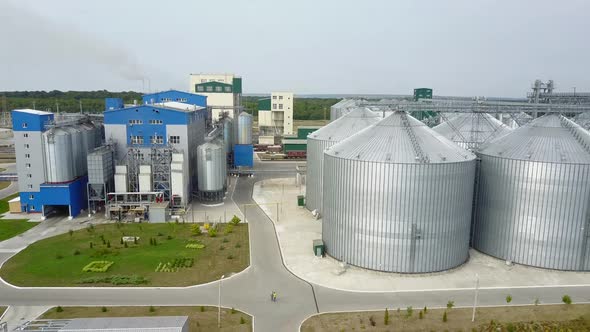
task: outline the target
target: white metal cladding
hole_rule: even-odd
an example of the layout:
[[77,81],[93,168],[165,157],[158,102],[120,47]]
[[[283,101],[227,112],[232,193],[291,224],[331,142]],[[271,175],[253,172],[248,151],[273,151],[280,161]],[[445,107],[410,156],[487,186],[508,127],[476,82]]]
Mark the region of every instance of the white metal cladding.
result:
[[199,146],[197,151],[198,159],[198,187],[199,191],[210,192],[223,191],[226,181],[226,157],[223,144],[216,142],[209,142]]
[[63,128],[70,133],[71,137],[72,145],[72,159],[74,167],[74,176],[77,177],[84,175],[85,171],[84,170],[86,162],[86,155],[84,151],[84,147],[82,145],[82,135],[81,130],[77,127],[72,127],[68,126]]
[[375,113],[366,108],[358,108],[345,115],[312,133],[307,138],[307,162],[306,185],[306,207],[311,211],[316,210],[321,211],[323,172],[324,150],[348,137],[369,126],[378,122],[381,118],[379,113]]
[[223,123],[223,137],[224,145],[226,153],[230,153],[232,151],[233,133],[233,124],[231,119],[230,118],[226,118]]
[[582,127],[587,130],[590,130],[590,113],[584,112],[586,113],[581,113],[575,116],[573,120]]
[[590,270],[590,164],[590,134],[569,120],[557,115],[546,115],[533,121],[504,137],[496,139],[478,153],[481,160],[473,244],[476,249],[493,256],[525,265],[564,270]]
[[[324,158],[323,208],[322,235],[328,254],[335,258],[360,267],[389,272],[420,273],[446,270],[462,264],[468,257],[471,211],[475,166],[475,156],[439,135],[418,120],[397,112],[326,150]],[[418,149],[424,158],[417,158]]]
[[242,111],[238,118],[238,137],[237,144],[252,144],[252,115]]
[[357,101],[353,99],[342,99],[337,103],[331,106],[330,111],[330,121],[333,121],[348,113],[351,109],[356,107],[357,103]]
[[474,150],[484,143],[492,140],[495,138],[509,133],[512,129],[507,126],[489,114],[485,113],[461,113],[449,117],[448,120],[434,127],[432,129],[460,146],[467,149]]
[[49,183],[58,183],[71,181],[75,178],[74,171],[74,163],[72,149],[72,139],[69,132],[60,128],[53,128],[43,133],[43,150],[46,174],[45,175],[46,181]]

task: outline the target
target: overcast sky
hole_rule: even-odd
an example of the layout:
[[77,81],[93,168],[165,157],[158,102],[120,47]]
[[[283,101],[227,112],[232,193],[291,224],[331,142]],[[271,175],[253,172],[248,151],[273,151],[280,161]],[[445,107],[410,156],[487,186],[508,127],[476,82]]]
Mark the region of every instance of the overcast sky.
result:
[[558,90],[590,91],[590,44],[588,38],[590,27],[590,0],[547,1],[543,0],[382,0],[378,1],[316,0],[279,1],[265,0],[154,1],[150,0],[0,0],[0,90],[142,90],[141,77],[149,77],[151,89],[177,88],[188,90],[188,73],[209,72],[230,72],[243,76],[245,93],[264,93],[276,90],[286,90],[301,94],[408,94],[416,87],[432,87],[437,95],[524,97],[534,79],[554,79]]

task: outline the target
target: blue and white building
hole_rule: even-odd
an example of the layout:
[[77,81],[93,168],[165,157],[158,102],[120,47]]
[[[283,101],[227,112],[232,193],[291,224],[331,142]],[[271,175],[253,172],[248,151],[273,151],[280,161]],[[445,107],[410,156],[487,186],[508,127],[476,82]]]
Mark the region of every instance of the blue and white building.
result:
[[53,211],[61,211],[72,217],[76,216],[87,206],[86,193],[86,185],[88,181],[86,157],[88,152],[101,145],[102,141],[101,127],[94,124],[84,117],[71,118],[66,121],[55,121],[54,113],[28,109],[12,110],[12,121],[15,140],[15,149],[17,164],[18,183],[20,195],[21,211],[28,213],[42,213],[44,217]]

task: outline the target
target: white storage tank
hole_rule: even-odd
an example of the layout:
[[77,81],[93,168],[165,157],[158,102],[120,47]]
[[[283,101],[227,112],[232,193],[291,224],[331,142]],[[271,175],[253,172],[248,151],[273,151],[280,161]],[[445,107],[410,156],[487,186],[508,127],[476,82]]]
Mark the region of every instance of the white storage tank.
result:
[[237,144],[244,145],[252,144],[252,115],[245,112],[241,112],[238,118],[238,137]]
[[74,156],[72,150],[72,138],[69,131],[59,128],[53,128],[43,132],[43,151],[45,163],[45,174],[46,182],[51,183],[62,183],[71,181],[76,178]]
[[152,180],[152,175],[151,166],[149,165],[140,165],[139,168],[138,180],[139,182],[139,191],[142,192],[149,192],[153,191]]
[[226,153],[231,153],[233,145],[234,140],[233,135],[234,132],[233,127],[233,123],[231,118],[225,118],[223,121],[223,137],[224,145]]
[[217,141],[212,141],[199,146],[197,152],[198,180],[198,190],[200,200],[204,202],[216,203],[222,201],[225,193],[227,172],[226,169],[226,156],[223,144]]
[[480,170],[473,242],[474,248],[491,256],[521,264],[551,269],[585,271],[590,271],[590,133],[565,117],[555,114],[549,114],[538,118],[506,135],[491,142],[479,150]]
[[418,273],[447,270],[465,262],[468,258],[471,212],[475,166],[475,155],[441,136],[418,120],[402,112],[395,112],[386,118],[327,149],[324,158],[324,167],[322,237],[328,254],[338,260],[367,269],[391,272]]
[[72,156],[74,168],[74,173],[75,177],[79,177],[86,174],[86,159],[85,146],[83,146],[82,131],[77,127],[68,126],[62,128],[69,132],[71,136],[72,146]]
[[128,186],[127,177],[128,179],[127,166],[125,165],[118,165],[116,166],[115,167],[115,178],[114,176],[115,184],[115,192],[119,193],[128,192]]
[[325,126],[309,134],[307,138],[307,155],[306,194],[305,198],[306,206],[310,211],[316,211],[321,214],[324,154],[324,150],[337,143],[355,134],[365,128],[376,123],[382,119],[380,113],[373,112],[367,108],[357,108]]
[[189,178],[188,169],[184,157],[183,153],[172,153],[171,172],[171,200],[180,198],[180,204],[183,205],[187,204],[189,200],[188,184]]

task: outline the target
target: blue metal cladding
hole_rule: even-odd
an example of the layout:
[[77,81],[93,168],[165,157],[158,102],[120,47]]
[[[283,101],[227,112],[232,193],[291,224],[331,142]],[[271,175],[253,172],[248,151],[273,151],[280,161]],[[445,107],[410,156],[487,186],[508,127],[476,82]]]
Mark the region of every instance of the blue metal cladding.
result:
[[206,96],[190,93],[177,90],[170,90],[149,94],[145,94],[142,98],[144,104],[149,104],[160,103],[169,101],[180,102],[192,105],[207,107],[207,98]]
[[461,265],[468,259],[469,241],[475,160],[462,162],[435,164],[383,163],[340,158],[325,154],[324,164],[322,236],[328,255],[352,265],[374,270],[407,273],[418,273],[442,271]]
[[234,166],[239,167],[253,167],[253,156],[254,152],[253,145],[249,144],[242,145],[237,143],[234,147]]
[[46,122],[53,120],[54,115],[51,113],[39,111],[17,110],[13,110],[11,113],[13,131],[44,131]]
[[124,106],[123,99],[119,98],[106,98],[105,101],[105,111],[121,109],[125,107]]
[[80,210],[87,208],[87,195],[86,188],[88,181],[88,177],[84,176],[65,184],[41,184],[39,192],[20,192],[21,204],[22,212],[42,212],[42,206],[47,205],[53,205],[70,206],[71,215],[75,217],[82,211]]
[[553,269],[590,271],[590,164],[558,163],[511,159],[480,154],[481,160],[473,243],[474,248],[492,256],[522,264]]

